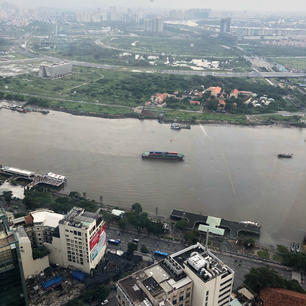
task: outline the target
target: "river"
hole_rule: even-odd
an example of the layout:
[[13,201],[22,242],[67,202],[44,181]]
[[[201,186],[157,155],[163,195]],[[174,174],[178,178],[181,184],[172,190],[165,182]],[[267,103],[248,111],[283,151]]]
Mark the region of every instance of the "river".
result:
[[[276,127],[253,127],[222,125],[213,125],[193,126],[191,130],[176,131],[155,121],[130,119],[106,119],[91,117],[81,117],[54,111],[47,115],[36,113],[23,114],[3,109],[0,112],[0,148],[1,164],[30,170],[41,173],[50,171],[68,176],[68,183],[64,191],[76,190],[85,193],[88,197],[98,199],[102,194],[104,202],[123,207],[128,207],[135,202],[140,202],[145,210],[153,214],[158,207],[158,214],[168,216],[173,208],[240,221],[247,220],[259,222],[262,226],[261,240],[265,243],[281,243],[289,245],[292,240],[301,242],[305,232],[305,129]],[[185,154],[185,162],[176,162],[142,160],[139,155],[146,150],[176,151]],[[278,159],[276,155],[281,152],[294,154],[293,159]]]

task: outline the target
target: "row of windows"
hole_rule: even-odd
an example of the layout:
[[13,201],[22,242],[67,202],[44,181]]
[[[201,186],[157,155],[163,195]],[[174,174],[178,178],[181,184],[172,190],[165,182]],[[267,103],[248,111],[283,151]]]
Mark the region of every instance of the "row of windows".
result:
[[227,289],[228,288],[229,288],[233,285],[231,283],[221,289],[220,292],[220,293]]
[[219,299],[223,296],[231,291],[231,289],[228,290],[219,295]]
[[68,255],[68,261],[81,264],[83,265],[84,263],[83,259],[79,259],[74,256],[72,256]]
[[232,281],[232,278],[229,279],[220,284],[220,288],[221,287],[225,284]]
[[[218,301],[218,304],[222,303],[222,302],[229,299],[230,296],[228,295],[222,298],[222,299]],[[230,291],[231,290],[227,291],[230,292]],[[224,302],[226,303],[228,301]],[[223,305],[225,303],[221,304]],[[220,304],[220,306],[221,306],[221,305]]]

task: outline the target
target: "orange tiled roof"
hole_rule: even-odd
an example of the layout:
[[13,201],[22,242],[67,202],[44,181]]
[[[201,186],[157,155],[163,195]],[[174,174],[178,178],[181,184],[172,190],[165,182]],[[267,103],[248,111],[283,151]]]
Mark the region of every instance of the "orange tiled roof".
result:
[[195,104],[200,105],[200,101],[192,100],[190,100],[189,103],[191,104]]
[[237,89],[233,89],[230,94],[233,95],[238,95],[239,94],[239,90]]
[[226,102],[224,100],[220,99],[218,101],[219,106],[220,105],[226,105]]
[[264,306],[305,306],[306,304],[306,294],[304,294],[289,290],[280,288],[265,288],[260,292],[260,296],[264,303]]
[[207,89],[213,93],[218,94],[220,94],[220,93],[222,89],[222,88],[218,86],[216,87],[210,87]]

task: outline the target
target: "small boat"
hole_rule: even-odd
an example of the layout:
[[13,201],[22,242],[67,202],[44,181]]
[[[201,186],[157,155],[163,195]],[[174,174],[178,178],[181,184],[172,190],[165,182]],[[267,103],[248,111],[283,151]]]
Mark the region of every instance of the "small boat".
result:
[[180,130],[181,129],[181,125],[177,123],[172,123],[170,126],[170,128],[176,130]]
[[279,159],[280,158],[292,158],[293,156],[293,154],[285,154],[281,153],[277,155]]
[[300,251],[300,244],[298,243],[296,243],[295,248],[295,252],[299,253]]

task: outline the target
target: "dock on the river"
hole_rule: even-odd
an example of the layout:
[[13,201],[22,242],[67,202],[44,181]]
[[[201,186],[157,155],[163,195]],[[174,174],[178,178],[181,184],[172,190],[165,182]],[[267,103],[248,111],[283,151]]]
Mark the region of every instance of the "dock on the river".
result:
[[35,173],[31,171],[21,169],[12,167],[4,166],[3,165],[0,169],[0,173],[1,173],[10,177],[6,180],[11,182],[15,180],[20,179],[28,180],[29,182],[24,188],[27,190],[29,190],[36,186],[36,185],[41,184],[48,185],[54,187],[60,187],[65,184],[67,180],[65,176],[60,175],[50,172],[44,175]]
[[[261,226],[258,223],[250,221],[239,221],[241,222],[225,220],[221,218],[216,219],[220,219],[219,225],[215,229],[222,229],[229,233],[229,236],[232,238],[237,239],[240,232],[243,232],[251,234],[260,235],[260,230]],[[200,225],[205,225],[210,226],[208,220],[216,217],[205,216],[174,209],[169,217],[174,220],[178,220],[185,219],[188,223],[187,228],[191,230],[197,229],[195,228]]]

